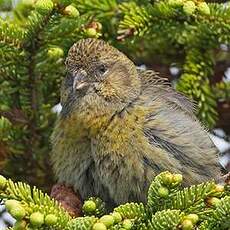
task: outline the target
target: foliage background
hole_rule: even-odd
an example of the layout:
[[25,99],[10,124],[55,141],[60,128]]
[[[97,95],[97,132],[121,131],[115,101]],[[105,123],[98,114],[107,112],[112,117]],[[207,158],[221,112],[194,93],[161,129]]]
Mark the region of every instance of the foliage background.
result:
[[[0,7],[2,19],[0,19],[0,161],[0,169],[2,174],[15,180],[26,181],[43,189],[48,192],[53,182],[52,173],[50,169],[49,156],[50,149],[49,138],[56,116],[52,108],[59,103],[59,88],[61,80],[65,75],[64,59],[71,45],[78,40],[85,37],[99,37],[108,41],[125,53],[139,66],[143,65],[160,72],[163,77],[167,76],[174,87],[196,101],[198,106],[197,115],[203,124],[211,130],[216,129],[213,133],[229,142],[230,136],[230,81],[227,75],[230,65],[230,10],[229,3],[209,3],[208,7],[210,12],[201,11],[198,6],[202,1],[194,0],[194,5],[185,7],[183,2],[165,0],[159,1],[141,0],[124,1],[114,0],[54,0],[52,6],[46,1],[26,0],[20,1],[0,0]],[[229,155],[229,145],[223,152]],[[71,4],[72,8],[66,9]]]

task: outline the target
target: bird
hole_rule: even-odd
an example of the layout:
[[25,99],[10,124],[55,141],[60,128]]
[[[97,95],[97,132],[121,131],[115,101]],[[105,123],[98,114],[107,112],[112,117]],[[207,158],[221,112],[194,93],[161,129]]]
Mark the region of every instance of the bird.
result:
[[185,96],[172,88],[169,82],[153,70],[138,70],[133,62],[124,54],[117,49],[101,39],[87,38],[78,41],[70,48],[66,60],[66,75],[61,86],[60,100],[62,107],[51,136],[52,149],[51,158],[54,174],[58,182],[70,186],[81,195],[82,199],[86,199],[91,196],[99,197],[113,206],[128,202],[146,202],[146,194],[151,182],[157,174],[166,171],[183,174],[183,186],[201,183],[217,177],[220,173],[220,167],[218,161],[218,151],[209,137],[208,132],[201,124],[196,117],[194,103]]

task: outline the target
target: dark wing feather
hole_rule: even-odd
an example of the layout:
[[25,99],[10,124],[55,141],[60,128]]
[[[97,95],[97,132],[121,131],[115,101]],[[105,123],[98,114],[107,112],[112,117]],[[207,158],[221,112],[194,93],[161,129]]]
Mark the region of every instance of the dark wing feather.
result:
[[[151,152],[145,154],[144,163],[150,167],[154,171],[160,171],[154,166],[157,164],[161,171],[170,170],[183,173],[185,180],[185,184],[198,183],[216,177],[219,171],[217,156],[218,151],[210,139],[207,132],[202,127],[194,115],[194,105],[188,98],[177,92],[171,87],[166,79],[159,77],[154,71],[140,71],[139,74],[142,84],[142,91],[138,103],[147,107],[150,111],[146,118],[143,131],[151,147]],[[159,156],[159,151],[162,152]]]

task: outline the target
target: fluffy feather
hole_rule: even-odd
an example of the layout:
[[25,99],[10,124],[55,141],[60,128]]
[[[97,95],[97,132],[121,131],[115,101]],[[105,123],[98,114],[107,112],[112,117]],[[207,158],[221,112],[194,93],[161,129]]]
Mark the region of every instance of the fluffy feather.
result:
[[[58,181],[73,186],[75,190],[79,192],[84,199],[90,196],[98,196],[113,205],[131,201],[145,201],[146,192],[151,181],[156,174],[166,170],[183,174],[185,178],[185,185],[202,182],[215,177],[220,173],[217,158],[217,151],[207,133],[197,120],[193,114],[194,106],[186,97],[176,92],[153,71],[147,71],[137,72],[134,64],[123,54],[103,41],[94,39],[84,39],[73,45],[69,52],[66,63],[68,74],[63,83],[61,94],[61,98],[63,109],[54,129],[52,137],[53,150],[52,155],[53,169]],[[85,86],[81,88],[75,88],[76,84]]]

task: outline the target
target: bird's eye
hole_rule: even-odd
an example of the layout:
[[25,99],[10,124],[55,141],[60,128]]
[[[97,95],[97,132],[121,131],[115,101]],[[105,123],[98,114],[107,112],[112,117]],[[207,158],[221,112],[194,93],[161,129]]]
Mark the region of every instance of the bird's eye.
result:
[[107,67],[106,69],[105,65],[100,65],[98,69],[99,73],[102,75],[107,71]]

